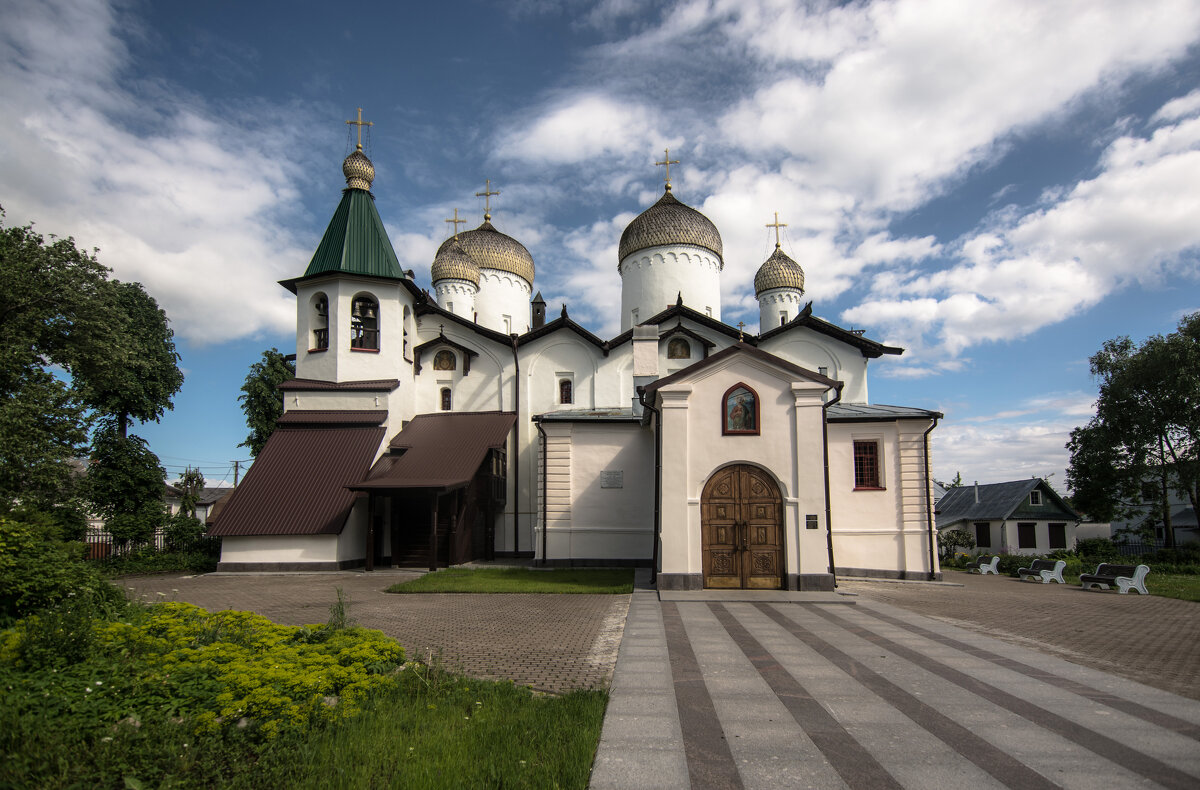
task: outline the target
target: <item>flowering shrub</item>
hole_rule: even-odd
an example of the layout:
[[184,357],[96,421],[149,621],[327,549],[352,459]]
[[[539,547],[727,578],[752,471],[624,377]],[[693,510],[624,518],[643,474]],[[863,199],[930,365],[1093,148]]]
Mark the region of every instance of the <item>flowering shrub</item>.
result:
[[[93,628],[95,660],[51,675],[37,674],[37,696],[73,700],[67,713],[110,723],[158,715],[183,719],[198,735],[226,728],[244,729],[268,740],[283,731],[354,716],[367,695],[395,683],[391,672],[405,660],[403,647],[377,630],[361,628],[336,629],[325,626],[284,627],[251,612],[224,611],[212,613],[185,603],[164,603],[151,607],[145,614],[120,621],[95,621]],[[37,670],[32,666],[23,666],[21,644],[38,625],[31,619],[0,635],[0,675],[13,684],[21,670]]]

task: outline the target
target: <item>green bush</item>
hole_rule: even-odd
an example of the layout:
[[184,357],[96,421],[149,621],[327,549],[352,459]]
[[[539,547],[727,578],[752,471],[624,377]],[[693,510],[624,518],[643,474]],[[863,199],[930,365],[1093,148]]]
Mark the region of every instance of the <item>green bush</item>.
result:
[[215,571],[219,556],[219,539],[213,539],[218,551],[212,551],[202,544],[202,550],[184,551],[160,551],[146,547],[127,553],[108,557],[96,563],[106,576],[111,577],[130,575],[179,572],[206,573]]
[[181,511],[169,517],[166,522],[164,530],[167,548],[174,550],[188,549],[204,536],[205,525],[198,519]]
[[58,541],[35,525],[0,517],[0,628],[16,620],[41,611],[69,604],[72,609],[82,607],[89,612],[98,607],[119,605],[124,599],[120,591],[103,579],[97,569],[82,559],[83,545]]
[[1077,541],[1075,551],[1078,556],[1088,561],[1093,561],[1097,563],[1106,562],[1120,563],[1125,559],[1111,539],[1105,538],[1085,538]]

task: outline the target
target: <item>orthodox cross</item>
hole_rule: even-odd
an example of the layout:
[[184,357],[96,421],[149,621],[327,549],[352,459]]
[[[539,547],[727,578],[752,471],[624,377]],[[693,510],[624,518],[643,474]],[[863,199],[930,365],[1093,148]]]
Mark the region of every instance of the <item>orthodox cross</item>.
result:
[[357,125],[357,150],[362,152],[362,126],[373,126],[373,122],[364,122],[362,119],[362,109],[361,107],[357,109],[357,120],[348,120],[344,122],[348,125]]
[[776,242],[776,248],[777,250],[781,248],[780,242],[779,229],[783,227],[787,227],[787,223],[778,223],[778,212],[774,212],[775,218],[774,223],[769,223],[765,226],[771,229],[771,227],[775,228]]
[[481,196],[485,197],[485,221],[490,221],[491,217],[490,212],[490,196],[498,196],[501,192],[490,190],[490,179],[485,179],[485,191],[479,193],[475,193],[475,196]]
[[444,336],[444,323],[440,323],[439,326],[439,336]]
[[457,207],[454,210],[454,217],[443,220],[447,223],[453,223],[453,235],[456,240],[457,238],[457,224],[466,224],[467,220],[458,218],[457,213]]
[[655,162],[655,166],[665,166],[666,170],[665,177],[665,182],[666,184],[665,191],[670,192],[671,188],[670,175],[669,170],[670,164],[679,164],[679,160],[670,160],[669,155],[669,147],[664,150],[665,157],[664,160]]
[[739,343],[744,341],[743,331],[746,324],[740,320],[737,325],[739,332]]

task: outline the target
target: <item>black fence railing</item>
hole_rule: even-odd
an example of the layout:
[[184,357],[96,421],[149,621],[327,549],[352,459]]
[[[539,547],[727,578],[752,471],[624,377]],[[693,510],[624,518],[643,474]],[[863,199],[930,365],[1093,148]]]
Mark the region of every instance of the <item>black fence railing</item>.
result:
[[87,547],[86,558],[99,560],[145,552],[170,553],[201,553],[216,557],[220,555],[221,538],[206,535],[182,537],[161,529],[156,531],[150,539],[145,541],[125,541],[114,539],[112,535],[105,531],[89,531],[85,540]]

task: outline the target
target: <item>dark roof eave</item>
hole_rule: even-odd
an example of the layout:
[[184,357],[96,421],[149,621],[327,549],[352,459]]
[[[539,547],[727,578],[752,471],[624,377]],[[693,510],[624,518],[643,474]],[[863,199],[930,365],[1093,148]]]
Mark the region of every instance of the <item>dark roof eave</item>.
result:
[[579,324],[565,315],[560,317],[522,335],[517,340],[519,346],[530,343],[555,332],[565,330],[573,331],[585,340],[599,349],[607,356],[609,349],[608,344]]
[[432,314],[445,319],[477,334],[507,347],[511,346],[511,337],[495,330],[490,329],[441,308],[423,293],[423,298],[415,307],[414,312],[416,316],[420,316]]

